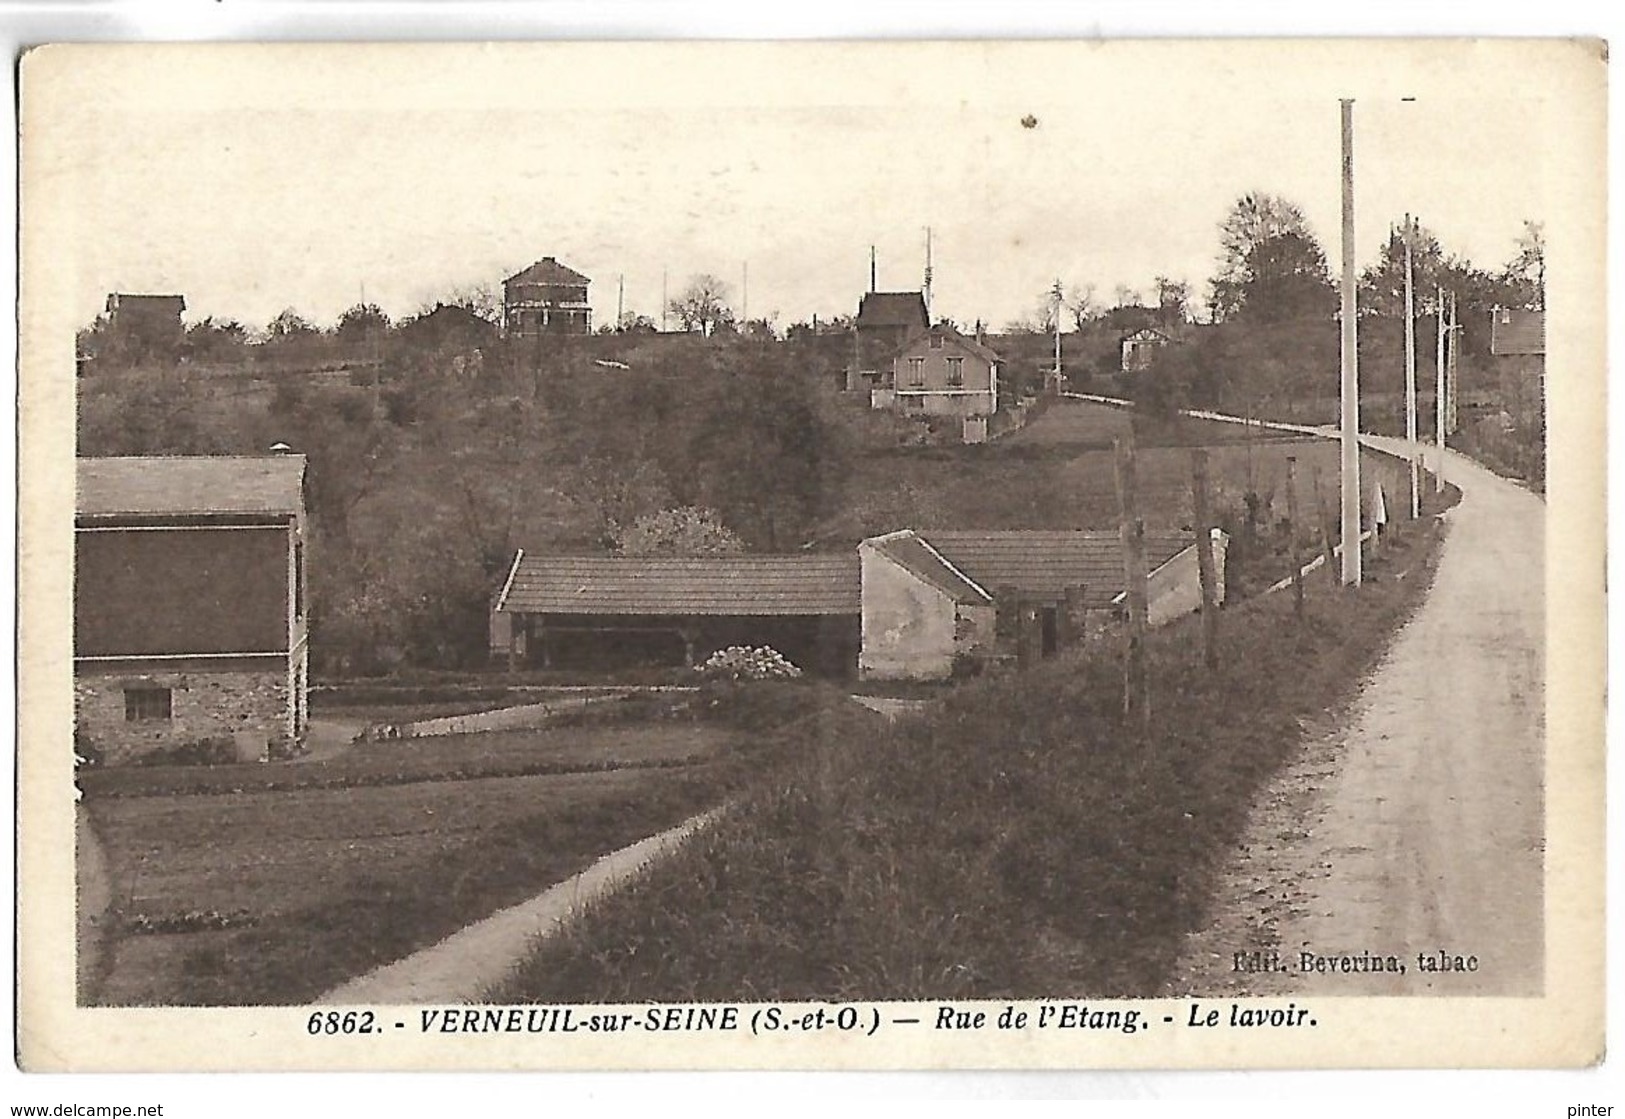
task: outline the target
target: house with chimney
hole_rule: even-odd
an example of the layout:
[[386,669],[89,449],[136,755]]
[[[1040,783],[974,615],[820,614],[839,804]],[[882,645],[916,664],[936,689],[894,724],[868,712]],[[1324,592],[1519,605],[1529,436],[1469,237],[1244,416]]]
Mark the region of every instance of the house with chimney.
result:
[[1000,356],[984,344],[945,324],[914,332],[893,352],[890,362],[890,389],[877,390],[874,397],[875,406],[891,405],[906,414],[934,416],[988,417],[999,409]]
[[503,326],[507,337],[517,339],[535,338],[548,335],[587,335],[591,333],[591,313],[587,295],[590,279],[549,255],[503,281]]
[[78,458],[74,543],[73,652],[76,750],[107,765],[177,748],[213,744],[243,759],[264,758],[302,741],[307,727],[308,670],[306,564],[305,458],[301,455]]
[[176,294],[137,294],[116,292],[108,294],[105,305],[108,338],[123,356],[136,359],[173,356],[180,354],[185,338],[185,330],[182,319],[186,304],[184,296]]
[[901,292],[882,292],[871,290],[862,297],[853,328],[853,359],[848,371],[847,387],[851,392],[891,387],[892,358],[899,347],[914,333],[929,330],[930,324],[924,295],[921,291]]

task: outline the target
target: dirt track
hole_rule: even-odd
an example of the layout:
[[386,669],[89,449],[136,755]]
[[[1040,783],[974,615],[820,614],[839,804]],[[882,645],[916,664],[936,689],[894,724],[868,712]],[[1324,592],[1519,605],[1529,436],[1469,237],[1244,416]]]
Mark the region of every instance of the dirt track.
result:
[[[1234,855],[1211,926],[1191,939],[1171,994],[1534,995],[1543,987],[1544,501],[1454,454],[1444,472],[1464,490],[1461,504],[1446,516],[1449,524],[1433,588],[1348,711],[1260,796],[1243,846]],[[1333,964],[1362,970],[1304,971],[1302,952],[1327,957],[1394,957],[1404,974],[1370,970],[1369,959]],[[1417,958],[1442,952],[1475,970],[1427,973]],[[1277,952],[1282,970],[1247,970],[1235,954],[1256,951],[1262,966]]]

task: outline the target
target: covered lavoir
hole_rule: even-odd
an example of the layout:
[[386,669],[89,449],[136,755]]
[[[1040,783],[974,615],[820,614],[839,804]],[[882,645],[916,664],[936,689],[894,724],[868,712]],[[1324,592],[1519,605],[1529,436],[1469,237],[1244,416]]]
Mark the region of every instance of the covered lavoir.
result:
[[732,645],[771,646],[804,670],[827,676],[849,675],[857,661],[861,612],[858,558],[854,554],[715,556],[685,558],[535,555],[519,552],[491,610],[491,652],[514,667],[561,667],[605,669],[638,665],[694,665],[715,651]]

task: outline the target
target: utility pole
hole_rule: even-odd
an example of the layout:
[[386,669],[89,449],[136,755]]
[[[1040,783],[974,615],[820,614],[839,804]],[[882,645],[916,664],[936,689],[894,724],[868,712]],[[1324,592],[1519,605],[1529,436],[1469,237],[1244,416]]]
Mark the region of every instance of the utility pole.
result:
[[748,262],[742,262],[742,274],[741,325],[748,323]]
[[1062,382],[1062,322],[1063,292],[1061,280],[1057,277],[1052,293],[1054,301],[1054,354],[1053,383],[1055,394],[1059,394]]
[[1405,220],[1404,243],[1405,382],[1406,396],[1406,436],[1409,467],[1410,518],[1417,519],[1420,508],[1420,484],[1418,460],[1417,398],[1413,274],[1413,242],[1416,231],[1416,221],[1407,213]]
[[662,274],[661,317],[661,328],[662,334],[668,330],[669,299],[668,294],[668,270],[663,267]]
[[926,238],[925,263],[922,294],[927,313],[927,321],[930,322],[933,274],[932,261],[932,232],[930,227],[926,227]]
[[1442,475],[1446,437],[1445,407],[1446,403],[1446,350],[1447,344],[1445,294],[1443,287],[1438,285],[1436,296],[1437,339],[1435,409],[1435,441],[1438,457],[1435,472],[1435,491],[1442,490],[1443,482]]
[[875,245],[871,245],[871,256],[870,281],[869,292],[874,293],[877,289],[877,262]]
[[615,323],[615,329],[620,330],[624,325],[624,274],[620,274],[618,278],[617,301],[617,313]]
[[1127,645],[1125,663],[1124,712],[1126,719],[1137,719],[1141,732],[1147,729],[1150,715],[1149,684],[1144,645],[1148,610],[1147,571],[1144,546],[1144,522],[1137,510],[1136,460],[1132,434],[1114,441],[1115,470],[1120,512],[1120,541],[1125,578],[1125,597],[1128,613]]
[[1449,298],[1450,312],[1449,340],[1447,350],[1446,373],[1446,433],[1452,434],[1456,433],[1459,396],[1458,371],[1458,358],[1461,345],[1461,328],[1457,318],[1458,297],[1456,292],[1452,291]]
[[1342,581],[1344,585],[1358,587],[1362,581],[1361,544],[1358,371],[1357,366],[1356,286],[1357,282],[1354,242],[1353,129],[1353,99],[1341,99],[1342,225],[1341,346],[1341,491]]

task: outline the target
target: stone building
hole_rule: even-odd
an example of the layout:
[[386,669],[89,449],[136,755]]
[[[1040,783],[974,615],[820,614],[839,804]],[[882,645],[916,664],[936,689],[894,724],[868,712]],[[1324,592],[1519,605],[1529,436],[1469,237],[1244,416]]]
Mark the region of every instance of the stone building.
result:
[[230,747],[240,758],[260,758],[302,740],[307,723],[308,662],[306,611],[304,456],[288,454],[257,457],[136,457],[78,459],[74,559],[75,740],[78,751],[112,765],[158,751],[206,743]]
[[591,334],[591,313],[587,295],[590,279],[548,256],[504,280],[503,323],[507,337],[517,339],[538,337],[551,334],[586,335]]

